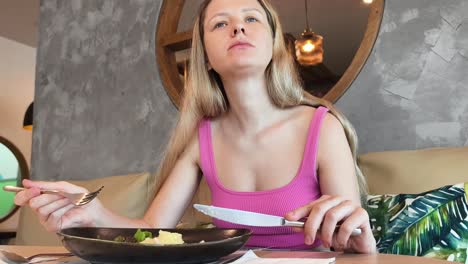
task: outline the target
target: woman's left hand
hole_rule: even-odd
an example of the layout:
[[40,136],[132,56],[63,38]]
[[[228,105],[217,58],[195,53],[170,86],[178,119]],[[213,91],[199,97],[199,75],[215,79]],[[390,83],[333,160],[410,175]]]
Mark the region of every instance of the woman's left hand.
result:
[[[305,232],[305,243],[310,245],[314,242],[316,238],[320,239],[324,247],[332,247],[337,251],[341,251],[363,253],[376,253],[376,243],[371,230],[370,226],[368,213],[360,206],[339,196],[335,196],[323,195],[322,197],[302,207],[296,209],[288,213],[285,217],[287,220],[294,221],[308,217],[303,228],[295,228],[296,232],[299,230]],[[351,236],[352,231],[357,228],[361,229],[362,233],[358,235]],[[340,223],[340,227],[336,230],[337,223]]]

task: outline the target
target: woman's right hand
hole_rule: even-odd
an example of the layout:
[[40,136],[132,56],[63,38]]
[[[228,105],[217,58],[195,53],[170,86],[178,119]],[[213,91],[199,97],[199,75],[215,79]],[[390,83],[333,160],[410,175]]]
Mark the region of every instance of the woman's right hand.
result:
[[38,217],[41,224],[50,232],[56,232],[62,229],[81,226],[96,226],[96,220],[92,217],[97,214],[101,205],[100,201],[96,199],[85,205],[81,206],[76,206],[63,196],[52,194],[41,194],[40,189],[53,189],[72,193],[85,192],[89,192],[85,188],[71,184],[67,182],[55,182],[33,181],[25,179],[22,184],[27,189],[16,194],[14,201],[16,205],[22,206],[29,205]]

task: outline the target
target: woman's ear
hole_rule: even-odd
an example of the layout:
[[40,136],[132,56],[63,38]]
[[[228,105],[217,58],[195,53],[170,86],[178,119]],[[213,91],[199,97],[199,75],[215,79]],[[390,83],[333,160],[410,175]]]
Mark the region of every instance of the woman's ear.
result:
[[208,72],[209,71],[213,68],[212,67],[211,64],[208,62],[206,64]]

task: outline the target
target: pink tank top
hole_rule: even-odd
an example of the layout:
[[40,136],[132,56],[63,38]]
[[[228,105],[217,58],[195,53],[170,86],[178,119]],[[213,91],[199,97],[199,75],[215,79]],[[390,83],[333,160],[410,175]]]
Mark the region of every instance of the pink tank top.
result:
[[[302,161],[299,169],[293,180],[286,185],[282,187],[270,190],[250,192],[241,192],[235,191],[225,188],[219,180],[216,171],[216,166],[214,159],[211,131],[211,125],[210,120],[206,119],[202,120],[199,126],[199,138],[201,169],[211,192],[212,200],[212,205],[217,206],[280,216],[284,216],[288,212],[297,208],[305,205],[317,199],[321,196],[320,188],[317,177],[317,172],[316,164],[318,141],[321,124],[328,110],[326,107],[319,107],[315,112],[310,124],[308,135]],[[213,218],[214,224],[220,228],[247,228],[252,230],[252,235],[245,246],[253,247],[286,248],[301,249],[315,247],[320,245],[320,241],[316,240],[311,246],[305,245],[304,240],[304,234],[295,232],[289,227],[256,227],[233,224]]]

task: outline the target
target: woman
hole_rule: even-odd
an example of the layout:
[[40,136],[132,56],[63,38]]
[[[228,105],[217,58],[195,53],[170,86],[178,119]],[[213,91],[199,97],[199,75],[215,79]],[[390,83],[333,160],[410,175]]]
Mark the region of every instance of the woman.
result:
[[[303,93],[290,55],[286,50],[280,24],[277,15],[266,0],[208,0],[203,3],[194,28],[190,70],[180,117],[160,169],[160,176],[165,182],[142,219],[126,219],[107,210],[97,199],[84,207],[75,207],[62,197],[40,193],[39,188],[54,188],[72,192],[85,191],[81,188],[64,182],[55,183],[23,181],[28,190],[16,194],[15,202],[19,205],[30,205],[46,228],[51,231],[72,226],[168,227],[175,227],[190,202],[202,176],[206,178],[211,191],[214,205],[285,216],[289,221],[308,217],[304,228],[293,230],[289,228],[252,228],[254,233],[247,245],[252,246],[290,248],[332,247],[338,250],[366,253],[376,252],[367,212],[361,207],[360,194],[365,196],[365,182],[356,162],[356,139],[354,131],[344,118],[327,102]],[[232,224],[214,220],[218,227],[236,227]],[[362,228],[362,235],[350,236],[354,228]],[[342,225],[335,231],[338,221]]]

